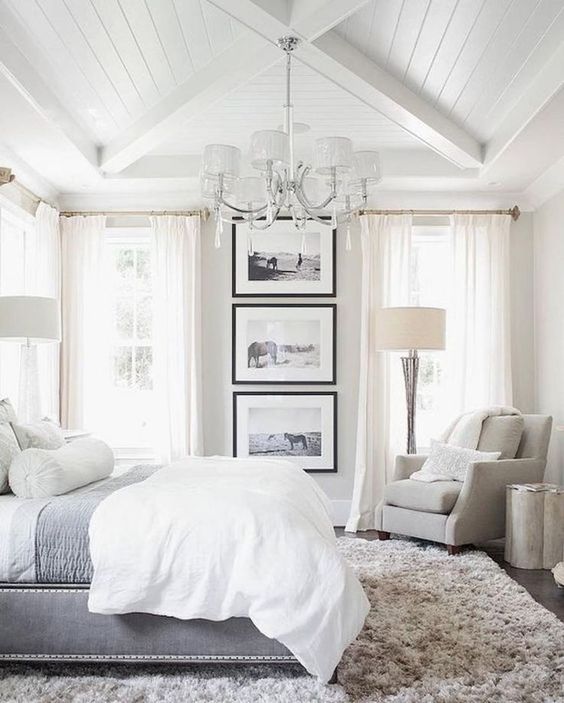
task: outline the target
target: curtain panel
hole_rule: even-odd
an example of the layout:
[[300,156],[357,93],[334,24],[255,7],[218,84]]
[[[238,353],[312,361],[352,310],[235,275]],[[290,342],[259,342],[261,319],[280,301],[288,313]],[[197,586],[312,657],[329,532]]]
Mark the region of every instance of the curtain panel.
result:
[[62,262],[62,333],[61,356],[61,420],[63,427],[79,429],[84,428],[93,429],[99,425],[96,414],[101,412],[104,405],[104,390],[106,386],[107,370],[105,366],[108,362],[105,347],[109,338],[109,321],[106,312],[104,277],[105,267],[105,216],[77,216],[61,218]]
[[201,455],[203,451],[201,380],[201,282],[200,217],[156,216],[151,218],[151,241],[152,245],[154,322],[153,327],[153,377],[156,407],[156,449],[160,461],[169,462],[187,455]]
[[509,215],[455,215],[451,217],[450,235],[451,271],[447,311],[447,340],[445,356],[445,382],[446,402],[451,418],[461,413],[475,408],[493,405],[513,405],[510,318],[510,229],[511,219]]
[[346,526],[347,531],[375,529],[375,510],[383,495],[384,487],[391,477],[393,456],[402,442],[401,407],[402,394],[400,362],[396,355],[378,352],[378,332],[375,322],[375,313],[380,307],[408,305],[412,222],[412,215],[363,215],[361,219],[362,275],[360,360],[355,474],[350,516]]

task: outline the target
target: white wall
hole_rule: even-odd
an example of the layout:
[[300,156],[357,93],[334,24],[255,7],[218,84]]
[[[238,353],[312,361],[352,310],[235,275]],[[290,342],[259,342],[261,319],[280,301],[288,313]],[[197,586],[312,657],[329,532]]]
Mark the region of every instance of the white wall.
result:
[[[564,190],[540,207],[534,216],[534,274],[535,330],[536,394],[535,406],[538,412],[545,412],[553,415],[555,425],[564,424],[564,321],[563,317],[564,295]],[[546,480],[564,483],[564,432],[554,431],[552,438]]]
[[[225,234],[222,249],[216,250],[213,245],[213,223],[209,221],[203,226],[203,287],[204,413],[206,454],[232,454],[232,392],[237,389],[252,390],[252,386],[232,386],[231,381],[231,305],[238,300],[231,297],[231,233]],[[357,388],[361,265],[358,232],[353,231],[353,252],[344,251],[344,236],[337,234],[337,299],[305,299],[301,302],[337,302],[338,383],[336,387],[322,387],[338,391],[338,417],[339,467],[338,474],[315,474],[316,478],[333,501],[338,524],[344,524],[352,491],[354,464]],[[533,329],[533,255],[532,214],[524,213],[518,222],[512,224],[511,238],[512,290],[512,346],[514,369],[514,403],[525,411],[532,411],[534,406]],[[237,299],[243,302],[269,303],[269,298]],[[285,387],[259,386],[258,390],[278,390]],[[303,390],[317,390],[316,386],[304,386]]]
[[[231,306],[236,302],[268,303],[273,302],[282,303],[284,299],[255,298],[249,299],[232,299],[231,294],[231,232],[224,234],[222,249],[214,249],[213,223],[209,220],[203,228],[203,327],[204,425],[206,454],[232,454],[232,392],[237,389],[251,391],[255,386],[232,386],[231,379]],[[352,490],[355,438],[359,331],[360,279],[361,265],[358,232],[353,230],[354,245],[352,253],[344,250],[344,236],[337,235],[337,298],[323,298],[291,299],[293,303],[335,302],[337,306],[337,386],[301,386],[292,389],[305,391],[334,390],[338,392],[338,474],[315,474],[319,483],[333,500],[347,502],[334,504],[335,509],[345,516],[338,523],[343,524]],[[285,386],[257,386],[257,390],[284,390]]]

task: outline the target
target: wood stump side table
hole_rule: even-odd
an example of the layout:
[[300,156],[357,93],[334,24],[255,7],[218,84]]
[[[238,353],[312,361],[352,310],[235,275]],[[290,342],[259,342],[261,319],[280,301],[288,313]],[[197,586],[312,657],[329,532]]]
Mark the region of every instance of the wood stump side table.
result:
[[525,569],[552,569],[562,558],[564,543],[564,488],[553,484],[514,484],[506,487],[506,529],[505,560],[515,567]]

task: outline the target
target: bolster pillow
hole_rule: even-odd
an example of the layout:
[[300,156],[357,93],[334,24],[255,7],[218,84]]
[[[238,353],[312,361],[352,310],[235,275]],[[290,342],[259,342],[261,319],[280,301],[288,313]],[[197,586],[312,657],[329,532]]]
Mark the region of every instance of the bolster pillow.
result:
[[92,438],[80,439],[54,450],[34,448],[27,449],[16,456],[9,467],[9,485],[16,496],[23,498],[36,498],[60,495],[104,478],[110,475],[114,467],[114,455],[109,446],[101,440]]

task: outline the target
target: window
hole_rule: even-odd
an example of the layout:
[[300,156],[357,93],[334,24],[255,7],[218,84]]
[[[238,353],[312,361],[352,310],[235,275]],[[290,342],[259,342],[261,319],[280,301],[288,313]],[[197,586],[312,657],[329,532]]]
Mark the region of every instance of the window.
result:
[[122,458],[151,457],[153,414],[153,374],[151,249],[148,230],[143,228],[107,228],[109,283],[109,314],[111,318],[111,335],[108,415],[105,422],[104,436]]
[[[450,268],[448,226],[414,226],[412,240],[410,283],[410,305],[447,308],[448,284],[448,273]],[[430,439],[441,431],[445,422],[442,384],[444,369],[444,352],[421,352],[420,357],[420,366],[418,386],[416,427],[418,448],[426,448],[430,446]]]

